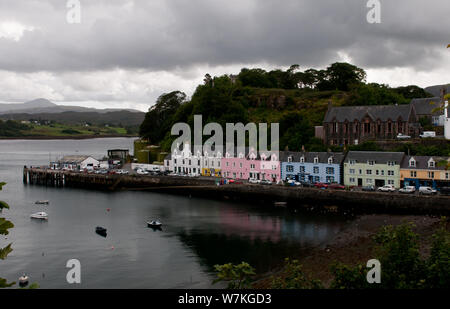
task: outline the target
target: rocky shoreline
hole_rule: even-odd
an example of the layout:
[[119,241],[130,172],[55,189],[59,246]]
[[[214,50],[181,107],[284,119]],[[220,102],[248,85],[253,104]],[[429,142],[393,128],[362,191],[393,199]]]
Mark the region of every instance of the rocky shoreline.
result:
[[[420,249],[420,254],[425,257],[429,254],[433,233],[438,229],[441,219],[436,216],[422,216],[392,215],[375,214],[358,216],[351,222],[330,241],[305,252],[300,249],[296,256],[288,257],[291,259],[296,259],[303,265],[303,269],[310,278],[319,279],[323,283],[324,287],[328,288],[333,280],[333,276],[330,269],[331,265],[337,262],[353,266],[359,264],[365,265],[369,259],[375,258],[374,253],[375,245],[372,238],[380,229],[382,226],[391,225],[396,226],[405,222],[412,222],[415,226],[414,231],[419,235]],[[254,288],[264,289],[271,288],[272,276],[281,275],[281,265],[269,272],[259,275],[256,282],[253,285]]]

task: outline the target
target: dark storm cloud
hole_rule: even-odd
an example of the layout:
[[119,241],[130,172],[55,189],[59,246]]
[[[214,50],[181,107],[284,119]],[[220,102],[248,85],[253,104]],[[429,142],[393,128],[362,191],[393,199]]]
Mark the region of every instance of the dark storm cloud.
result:
[[303,66],[324,66],[337,59],[338,52],[346,53],[357,65],[370,68],[397,67],[410,67],[419,69],[437,67],[442,59],[441,51],[449,41],[450,20],[447,15],[450,10],[450,1],[444,0],[425,1],[415,0],[382,0],[382,24],[368,24],[366,20],[367,11],[366,0],[324,0],[320,1],[292,0],[189,1],[177,0],[145,1],[109,0],[90,1],[82,0],[82,24],[66,23],[66,0],[30,1],[3,1],[0,5],[0,20],[14,20],[18,23],[35,28],[31,31],[26,31],[18,41],[0,37],[0,69],[12,71],[84,71],[121,69],[168,70],[206,64],[212,66],[245,63],[266,63],[283,66],[297,63]]

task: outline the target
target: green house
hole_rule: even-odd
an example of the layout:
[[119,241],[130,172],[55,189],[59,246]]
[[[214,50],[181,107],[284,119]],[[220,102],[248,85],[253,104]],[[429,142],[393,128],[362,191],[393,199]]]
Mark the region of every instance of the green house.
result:
[[396,188],[400,188],[400,165],[405,154],[401,152],[381,152],[359,151],[349,151],[344,162],[344,185],[351,186],[371,186],[380,187],[386,185],[392,185]]

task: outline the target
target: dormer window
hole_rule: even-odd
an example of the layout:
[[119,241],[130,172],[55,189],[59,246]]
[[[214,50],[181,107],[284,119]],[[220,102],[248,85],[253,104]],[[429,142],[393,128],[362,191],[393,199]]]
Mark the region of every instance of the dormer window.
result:
[[431,168],[435,168],[435,161],[432,159],[431,158],[428,162],[428,167]]
[[371,160],[369,160],[368,162],[368,166],[369,165],[373,166],[375,163],[375,161]]
[[356,164],[356,160],[350,160],[349,163],[351,165],[355,165]]
[[411,158],[409,162],[409,167],[416,167],[416,160],[415,162],[414,158]]
[[303,157],[300,158],[300,163],[305,163],[305,158]]
[[288,162],[292,162],[293,160],[292,156],[289,156],[288,158]]
[[328,160],[328,164],[333,164],[333,157],[330,157]]
[[314,159],[314,164],[318,164],[319,163],[319,159],[320,158],[316,157]]

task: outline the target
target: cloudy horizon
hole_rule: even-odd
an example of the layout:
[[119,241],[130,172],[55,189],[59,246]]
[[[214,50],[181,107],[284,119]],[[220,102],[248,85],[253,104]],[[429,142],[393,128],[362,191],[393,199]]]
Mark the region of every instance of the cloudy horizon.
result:
[[381,0],[381,24],[367,23],[367,0],[326,0],[320,1],[294,0],[274,1],[243,0],[220,1],[194,0],[190,1],[174,0],[81,0],[81,22],[72,24],[67,22],[67,0],[3,0],[0,6],[0,103],[26,102],[40,97],[59,104],[101,108],[132,108],[146,111],[161,94],[180,89],[190,97],[205,75],[237,74],[242,67],[260,67],[268,70],[276,68],[286,69],[293,64],[299,64],[301,70],[312,68],[323,69],[333,62],[345,61],[366,69],[368,82],[388,83],[391,87],[411,85],[422,87],[450,83],[450,49],[446,48],[450,41],[450,19],[446,15],[450,10],[450,2],[445,0]]

